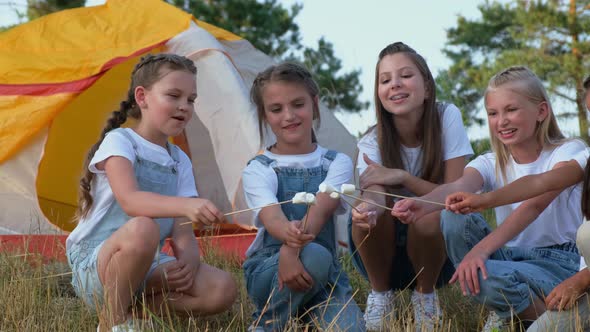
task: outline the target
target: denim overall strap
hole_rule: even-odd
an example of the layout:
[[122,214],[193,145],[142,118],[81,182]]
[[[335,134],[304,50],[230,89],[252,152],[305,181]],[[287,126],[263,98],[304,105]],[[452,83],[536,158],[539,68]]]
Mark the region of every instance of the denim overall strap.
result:
[[[134,172],[139,190],[157,193],[162,195],[173,196],[177,195],[178,177],[176,168],[178,163],[178,152],[176,146],[169,144],[169,152],[175,164],[171,166],[164,166],[143,158],[138,153],[138,145],[134,138],[125,129],[119,128],[116,131],[122,134],[129,139],[133,146],[135,154]],[[92,243],[99,243],[103,241],[127,222],[131,217],[126,214],[115,199],[89,238],[82,241],[92,241]],[[171,235],[174,220],[171,218],[156,218],[155,221],[160,225],[160,244],[163,245],[166,238]]]
[[[336,156],[336,152],[331,150],[322,157],[321,165],[317,167],[307,168],[273,167],[277,175],[278,184],[277,195],[278,202],[292,199],[297,192],[304,192],[317,193],[321,183],[325,180],[330,165]],[[329,219],[313,241],[323,246],[335,256],[335,230],[332,218]],[[296,220],[302,220],[307,212],[308,205],[287,203],[281,205],[281,209],[289,221]],[[280,241],[274,238],[266,231],[263,236],[263,247],[279,249],[282,244]],[[263,156],[264,163],[269,166],[276,165],[276,161],[265,156]]]

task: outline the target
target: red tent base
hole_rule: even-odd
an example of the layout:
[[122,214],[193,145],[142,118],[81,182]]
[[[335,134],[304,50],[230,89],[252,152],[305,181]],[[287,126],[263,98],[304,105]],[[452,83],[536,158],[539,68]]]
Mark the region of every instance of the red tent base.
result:
[[[65,248],[66,235],[0,235],[0,252],[4,252],[8,255],[19,256],[37,256],[42,257],[44,261],[66,261]],[[215,232],[219,235],[212,235],[202,234],[195,232],[199,243],[202,254],[206,254],[211,250],[229,259],[236,259],[237,262],[242,262],[245,257],[245,252],[255,238],[256,232],[243,230],[239,231],[235,234],[222,234],[225,232]],[[168,240],[163,249],[164,252],[173,253]]]

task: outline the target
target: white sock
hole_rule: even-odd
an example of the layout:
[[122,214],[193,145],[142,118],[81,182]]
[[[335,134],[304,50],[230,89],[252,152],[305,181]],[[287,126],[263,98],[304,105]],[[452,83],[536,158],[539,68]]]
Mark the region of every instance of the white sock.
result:
[[374,294],[372,295],[383,296],[387,296],[391,294],[392,292],[392,290],[391,289],[384,291],[377,291],[373,289],[370,291]]
[[416,290],[413,291],[413,296],[418,296],[416,297],[422,298],[426,300],[433,300],[435,296],[436,293],[434,291],[430,293],[423,293],[419,292]]

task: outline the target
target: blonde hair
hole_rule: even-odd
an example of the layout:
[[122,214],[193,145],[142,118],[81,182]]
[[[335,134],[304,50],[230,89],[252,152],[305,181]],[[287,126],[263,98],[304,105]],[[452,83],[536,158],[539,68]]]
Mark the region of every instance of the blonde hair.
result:
[[[558,125],[549,99],[546,91],[540,79],[529,69],[523,66],[511,66],[495,74],[490,80],[484,94],[485,107],[487,108],[487,97],[489,92],[494,89],[510,84],[510,91],[518,94],[537,104],[545,102],[549,111],[547,117],[537,124],[535,134],[537,142],[543,147],[560,145],[565,141],[565,137],[560,130]],[[492,149],[496,156],[496,176],[502,176],[503,181],[506,181],[506,167],[510,153],[509,148],[500,141],[490,128],[490,137]]]

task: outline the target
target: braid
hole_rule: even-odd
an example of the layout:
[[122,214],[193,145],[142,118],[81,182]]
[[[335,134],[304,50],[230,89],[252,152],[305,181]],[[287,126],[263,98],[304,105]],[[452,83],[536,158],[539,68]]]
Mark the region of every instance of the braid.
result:
[[74,218],[78,221],[87,215],[93,203],[93,198],[91,194],[91,184],[95,174],[88,169],[88,168],[91,161],[107,134],[109,132],[114,129],[119,128],[127,119],[127,115],[137,108],[133,102],[127,100],[121,102],[119,110],[112,112],[111,116],[107,121],[107,123],[100,136],[99,141],[94,144],[89,151],[84,164],[84,174],[80,180],[79,197],[78,207]]

